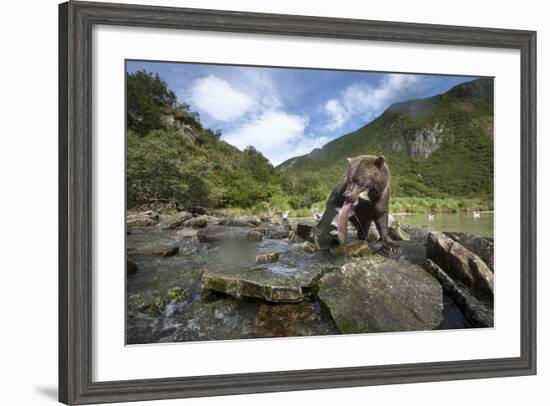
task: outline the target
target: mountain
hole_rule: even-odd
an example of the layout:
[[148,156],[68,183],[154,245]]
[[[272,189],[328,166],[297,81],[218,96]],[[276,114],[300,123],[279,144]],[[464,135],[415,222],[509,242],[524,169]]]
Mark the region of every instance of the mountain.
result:
[[391,182],[393,195],[399,197],[415,197],[438,198],[456,197],[493,199],[493,78],[480,78],[454,87],[445,93],[431,97],[393,104],[376,119],[355,131],[337,138],[309,154],[289,159],[277,167],[293,178],[314,177],[320,180],[324,189],[328,190],[341,178],[346,166],[346,158],[363,154],[384,155],[389,166],[392,176]]

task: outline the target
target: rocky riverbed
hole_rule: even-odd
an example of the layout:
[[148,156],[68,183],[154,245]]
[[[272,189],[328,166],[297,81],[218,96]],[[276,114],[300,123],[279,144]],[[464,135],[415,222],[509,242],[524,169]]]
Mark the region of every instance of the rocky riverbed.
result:
[[153,212],[127,213],[127,344],[236,339],[262,337],[283,337],[482,327],[493,326],[492,296],[493,276],[491,241],[458,233],[446,234],[394,224],[391,236],[400,240],[401,255],[391,258],[380,255],[375,232],[369,233],[370,242],[356,240],[351,226],[346,247],[336,247],[329,252],[319,251],[313,243],[302,238],[310,226],[300,221],[281,222],[277,219],[251,216],[230,216],[197,208],[171,216],[163,216]]

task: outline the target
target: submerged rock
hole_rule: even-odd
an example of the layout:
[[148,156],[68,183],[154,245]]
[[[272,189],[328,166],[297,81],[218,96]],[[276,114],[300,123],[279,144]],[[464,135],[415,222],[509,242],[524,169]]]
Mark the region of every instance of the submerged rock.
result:
[[473,235],[464,233],[454,232],[445,232],[444,234],[455,241],[459,243],[463,246],[477,255],[487,264],[490,270],[494,272],[494,245],[493,241]]
[[196,235],[200,242],[206,242],[215,243],[235,241],[240,242],[246,241],[251,242],[257,242],[262,240],[262,233],[248,227],[241,227],[217,225],[207,225],[206,227],[201,229]]
[[326,335],[339,334],[332,320],[323,318],[321,314],[320,307],[318,303],[307,301],[294,304],[261,304],[256,315],[254,326],[251,334],[255,337],[282,337],[303,336]]
[[155,212],[151,211],[144,211],[146,212],[132,213],[127,214],[126,219],[126,223],[128,227],[139,227],[156,225],[159,220],[159,214]]
[[321,277],[319,284],[318,297],[335,322],[340,332],[345,334],[421,330],[430,330],[436,328],[443,319],[443,292],[439,282],[423,269],[406,261],[399,261],[378,256],[374,256],[364,260],[356,260],[341,267],[338,271],[327,273]]
[[173,239],[177,240],[181,240],[192,239],[197,237],[198,230],[193,228],[189,228],[187,227],[178,230],[173,233],[170,237]]
[[139,310],[148,315],[153,316],[159,316],[164,312],[166,308],[169,303],[179,301],[183,297],[184,293],[184,289],[179,287],[175,287],[164,293],[157,293],[153,294],[151,298],[143,304]]
[[151,242],[132,246],[128,246],[127,251],[128,255],[134,255],[157,256],[167,257],[175,255],[179,251],[179,247],[176,245],[160,242]]
[[184,227],[185,222],[193,217],[191,213],[184,211],[182,211],[173,216],[167,218],[162,221],[161,226],[163,229],[168,230],[176,229]]
[[426,268],[430,274],[436,278],[440,282],[446,294],[452,299],[454,303],[460,310],[467,321],[474,327],[494,327],[493,309],[492,305],[478,300],[474,297],[463,287],[446,274],[440,267],[431,260],[427,258],[426,263]]
[[202,280],[204,288],[227,294],[237,298],[246,297],[263,299],[269,302],[288,303],[300,302],[310,295],[316,286],[316,282],[324,270],[321,266],[303,266],[299,268],[293,268],[283,264],[274,264],[265,266],[249,267],[236,267],[214,270],[207,270],[203,273]]
[[471,290],[474,295],[481,299],[493,299],[494,276],[489,268],[481,258],[457,242],[442,233],[436,232],[431,232],[428,237],[426,248],[428,258],[432,260],[448,274],[452,278],[462,283]]
[[270,263],[277,262],[279,258],[280,254],[279,252],[273,252],[275,253],[264,254],[256,256],[255,261],[258,264]]

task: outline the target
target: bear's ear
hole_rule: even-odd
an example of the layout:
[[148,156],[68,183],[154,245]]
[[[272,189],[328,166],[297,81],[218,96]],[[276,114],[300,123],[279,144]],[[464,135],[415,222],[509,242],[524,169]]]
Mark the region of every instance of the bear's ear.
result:
[[375,162],[376,166],[380,168],[381,167],[383,166],[385,161],[384,156],[383,157],[382,155],[377,158],[376,158]]
[[351,162],[353,158],[349,157],[346,158],[346,159],[349,164]]

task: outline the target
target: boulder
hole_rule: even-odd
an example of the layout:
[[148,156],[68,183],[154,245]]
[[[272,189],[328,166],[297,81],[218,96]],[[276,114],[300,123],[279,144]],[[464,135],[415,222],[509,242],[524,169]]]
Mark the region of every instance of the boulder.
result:
[[202,280],[203,288],[227,294],[237,298],[246,297],[263,299],[269,302],[278,303],[295,303],[303,301],[316,288],[316,282],[324,270],[321,266],[304,266],[293,268],[283,264],[267,264],[263,266],[249,267],[229,267],[207,270],[203,273]]
[[494,275],[486,264],[475,254],[444,234],[437,232],[431,232],[428,237],[426,247],[427,257],[435,263],[442,269],[452,278],[464,284],[478,299],[493,299],[494,281]]
[[277,262],[279,258],[280,254],[279,252],[273,252],[275,253],[264,254],[256,256],[255,261],[257,264],[261,264]]
[[426,270],[439,281],[448,297],[452,299],[454,304],[460,309],[465,319],[469,322],[472,327],[494,327],[493,308],[491,304],[481,302],[474,297],[460,284],[447,275],[440,267],[431,260],[426,259]]
[[394,221],[389,228],[389,232],[390,238],[394,240],[395,241],[409,241],[410,237],[407,232],[404,231],[401,226],[399,221]]
[[372,256],[367,259],[355,260],[346,264],[336,271],[325,274],[320,278],[318,296],[322,304],[335,322],[340,332],[345,334],[421,330],[433,330],[442,322],[444,305],[442,288],[438,281],[420,267],[405,261],[399,261],[379,256]]
[[204,207],[200,206],[196,206],[189,208],[189,212],[193,214],[194,215],[205,215],[207,214],[207,210]]
[[185,221],[183,224],[186,227],[197,228],[201,228],[206,227],[207,223],[208,225],[208,220],[207,216],[202,215],[204,216],[201,216],[193,217]]
[[220,243],[223,242],[241,242],[245,241],[252,242],[257,242],[262,240],[262,236],[261,233],[248,227],[225,226],[221,225],[208,225],[203,228],[196,234],[200,242]]
[[151,211],[143,211],[145,212],[133,213],[128,213],[126,219],[127,227],[139,227],[156,225],[159,220],[159,214],[155,212]]
[[411,226],[407,224],[402,224],[401,226],[402,230],[406,232],[410,237],[411,240],[419,241],[420,242],[424,242],[427,240],[428,236],[431,231],[429,228],[421,226]]
[[486,263],[490,270],[494,272],[494,242],[488,239],[469,234],[456,232],[445,232],[444,234],[455,241],[459,243],[463,246],[477,255]]
[[193,217],[191,213],[183,211],[176,214],[177,215],[170,216],[163,220],[161,224],[161,227],[166,230],[177,229],[184,227],[185,222]]

